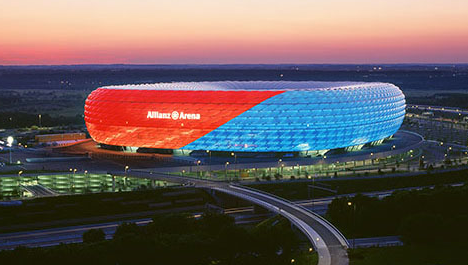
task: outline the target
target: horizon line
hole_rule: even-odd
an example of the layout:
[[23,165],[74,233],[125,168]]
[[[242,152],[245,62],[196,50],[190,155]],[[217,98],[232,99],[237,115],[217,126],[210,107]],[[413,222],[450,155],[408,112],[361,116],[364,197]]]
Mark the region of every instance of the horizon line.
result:
[[383,62],[381,63],[100,63],[56,64],[0,64],[0,67],[38,67],[77,66],[366,66],[385,65],[389,66],[406,65],[416,66],[439,65],[443,66],[454,65],[468,65],[468,62],[459,63],[461,62],[453,63],[447,62],[441,63],[413,62],[391,63],[387,63]]

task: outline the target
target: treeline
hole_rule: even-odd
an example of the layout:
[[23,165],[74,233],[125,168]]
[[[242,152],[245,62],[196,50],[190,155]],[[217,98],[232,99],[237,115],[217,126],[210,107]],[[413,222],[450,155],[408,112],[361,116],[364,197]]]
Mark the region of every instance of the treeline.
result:
[[[0,112],[0,128],[5,129],[17,128],[21,128],[35,126],[39,126],[39,116],[36,114],[32,114],[21,112]],[[44,127],[63,126],[82,124],[84,124],[84,120],[82,115],[78,115],[70,117],[68,116],[51,116],[48,114],[42,114],[41,117],[40,125]]]
[[70,244],[47,248],[20,248],[10,251],[0,251],[0,263],[5,264],[57,264],[168,264],[174,265],[181,264],[186,265],[221,264],[267,264],[271,265],[280,264],[290,264],[294,251],[298,248],[299,243],[294,234],[288,221],[282,218],[272,223],[261,224],[253,228],[248,229],[235,225],[233,217],[210,213],[205,213],[199,220],[184,214],[155,216],[152,223],[145,226],[138,226],[134,224],[123,224],[119,226],[112,240],[103,240],[103,233],[99,231],[84,233],[85,243],[81,244]]
[[175,210],[178,209],[192,209],[198,211],[204,208],[205,204],[213,202],[209,194],[199,189],[189,188],[181,189],[168,187],[151,190],[142,190],[130,192],[100,193],[38,198],[30,200],[23,200],[22,205],[11,207],[0,207],[0,232],[12,232],[33,224],[35,228],[42,228],[41,224],[46,227],[52,222],[57,223],[62,222],[61,225],[67,225],[80,224],[90,218],[95,222],[114,220],[116,218],[122,218],[122,215],[127,215],[127,218],[134,216],[152,216],[151,212]]
[[378,191],[412,187],[458,183],[462,183],[467,181],[468,170],[459,170],[451,172],[438,172],[412,176],[388,177],[375,178],[371,177],[358,179],[336,178],[332,179],[321,179],[314,181],[310,180],[306,181],[287,181],[255,184],[251,185],[254,188],[262,190],[290,200],[301,200],[311,198],[317,198],[331,196],[335,193],[319,189],[313,189],[309,186],[312,184],[325,187],[332,190],[336,190],[337,194],[343,194]]
[[392,235],[400,235],[405,243],[416,243],[414,244],[449,242],[468,239],[468,196],[468,185],[454,187],[450,186],[437,186],[432,189],[405,191],[398,191],[389,196],[382,199],[360,195],[350,198],[345,197],[334,199],[330,205],[327,214],[331,221],[350,238],[369,237]]
[[[437,93],[430,96],[421,97],[408,97],[407,100],[408,103],[413,104],[442,106],[462,108],[468,108],[468,95],[463,93]],[[459,118],[457,113],[445,113],[437,112],[438,114],[448,118]]]

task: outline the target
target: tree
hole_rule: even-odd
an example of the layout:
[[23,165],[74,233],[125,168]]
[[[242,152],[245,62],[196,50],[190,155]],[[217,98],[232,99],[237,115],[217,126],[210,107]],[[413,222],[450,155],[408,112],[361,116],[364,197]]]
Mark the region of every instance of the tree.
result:
[[117,228],[113,238],[115,239],[130,236],[135,236],[139,234],[140,230],[140,228],[134,223],[129,223],[125,222],[121,224],[117,227]]
[[85,231],[82,236],[84,244],[85,243],[93,243],[100,242],[105,240],[105,234],[102,229],[93,229]]
[[442,236],[440,232],[440,227],[443,221],[441,217],[433,214],[419,213],[420,214],[411,215],[404,219],[401,224],[400,228],[400,232],[402,237],[403,242],[408,243],[425,244],[429,244],[434,242],[435,240],[440,241],[440,236]]

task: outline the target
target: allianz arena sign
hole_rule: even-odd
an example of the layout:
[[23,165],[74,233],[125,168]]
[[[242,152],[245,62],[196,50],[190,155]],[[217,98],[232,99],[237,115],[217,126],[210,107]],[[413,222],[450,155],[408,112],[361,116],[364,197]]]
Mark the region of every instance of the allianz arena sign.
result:
[[156,111],[148,111],[147,115],[147,119],[164,119],[183,120],[200,120],[201,115],[198,113],[186,113],[182,112],[174,111],[171,113],[163,113]]

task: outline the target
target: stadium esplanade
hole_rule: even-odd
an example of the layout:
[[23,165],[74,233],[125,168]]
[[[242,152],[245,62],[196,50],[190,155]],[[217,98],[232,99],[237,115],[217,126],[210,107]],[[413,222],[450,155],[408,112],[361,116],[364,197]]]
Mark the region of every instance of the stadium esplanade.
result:
[[388,83],[291,81],[226,81],[224,82],[190,82],[108,86],[98,88],[88,96],[85,106],[85,117],[86,125],[91,136],[96,142],[108,145],[165,149],[202,150],[240,152],[293,152],[326,150],[340,148],[359,148],[368,143],[378,143],[391,136],[399,129],[405,114],[405,96],[397,86]]

